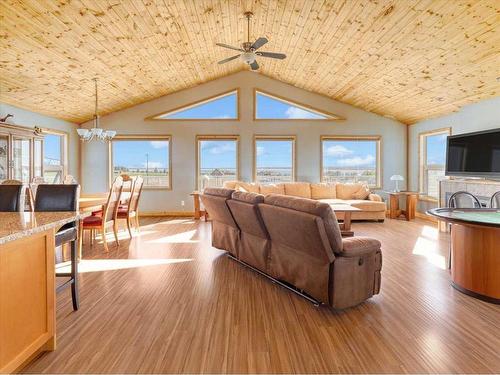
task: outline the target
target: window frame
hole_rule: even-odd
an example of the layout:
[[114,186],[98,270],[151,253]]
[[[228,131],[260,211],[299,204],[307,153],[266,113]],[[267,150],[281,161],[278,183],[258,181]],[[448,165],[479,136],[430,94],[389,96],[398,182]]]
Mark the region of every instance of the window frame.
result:
[[[309,105],[265,91],[258,88],[254,88],[253,93],[253,120],[256,121],[311,121],[315,122],[328,121],[344,121],[345,118],[325,110],[319,109]],[[257,118],[257,94],[261,94],[263,95],[291,105],[317,114],[322,116],[326,116],[328,118],[314,119],[302,119],[294,118],[290,119],[282,118]]]
[[253,182],[258,182],[257,179],[257,141],[292,141],[292,182],[296,182],[297,158],[296,145],[297,135],[262,135],[254,135],[253,140]]
[[113,179],[113,172],[114,168],[113,157],[113,141],[149,141],[153,140],[168,141],[168,172],[169,170],[168,179],[168,186],[149,186],[145,184],[143,186],[143,190],[161,190],[170,191],[173,189],[172,184],[172,136],[164,134],[160,135],[137,135],[119,135],[115,136],[112,140],[108,142],[108,158],[109,162],[108,167],[109,186],[111,186]]
[[[62,155],[61,154],[62,171],[61,182],[62,184],[65,178],[68,174],[69,166],[69,134],[64,131],[45,128],[42,131],[42,136],[45,137],[45,135],[53,135],[61,137],[61,146],[60,144]],[[44,165],[46,145],[45,139],[43,139],[42,146],[42,177],[45,178],[45,170]]]
[[[179,121],[183,122],[188,121],[215,121],[219,122],[221,121],[225,122],[230,121],[240,121],[240,88],[235,88],[230,90],[220,93],[182,105],[176,107],[167,111],[163,111],[159,113],[149,116],[144,119],[147,121],[167,121],[171,122]],[[183,110],[187,110],[199,105],[207,103],[232,94],[232,93],[236,93],[236,118],[187,118],[183,119],[161,118],[157,117],[172,114],[179,112]]]
[[240,181],[240,135],[196,135],[195,146],[195,191],[199,191],[199,179],[201,163],[200,141],[208,141],[231,140],[236,141],[236,180]]
[[322,183],[324,179],[323,166],[324,162],[323,155],[323,141],[376,141],[376,164],[375,168],[376,174],[376,186],[369,186],[369,188],[374,190],[378,190],[382,189],[383,179],[382,149],[383,145],[383,140],[381,135],[356,135],[352,136],[328,135],[321,135],[320,138],[320,180]]
[[418,173],[418,199],[422,201],[437,202],[439,201],[439,197],[437,198],[431,196],[427,194],[427,188],[424,192],[425,174],[427,154],[427,137],[432,136],[444,134],[448,136],[452,135],[452,131],[451,127],[445,127],[419,133],[418,138],[418,162],[419,166]]

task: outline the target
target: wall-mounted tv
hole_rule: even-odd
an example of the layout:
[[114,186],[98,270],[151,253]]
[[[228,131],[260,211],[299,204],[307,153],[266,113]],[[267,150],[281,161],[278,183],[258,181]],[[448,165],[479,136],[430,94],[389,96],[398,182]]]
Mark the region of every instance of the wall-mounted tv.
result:
[[446,176],[457,176],[480,177],[500,178],[500,128],[490,130],[450,136],[447,139],[446,172]]

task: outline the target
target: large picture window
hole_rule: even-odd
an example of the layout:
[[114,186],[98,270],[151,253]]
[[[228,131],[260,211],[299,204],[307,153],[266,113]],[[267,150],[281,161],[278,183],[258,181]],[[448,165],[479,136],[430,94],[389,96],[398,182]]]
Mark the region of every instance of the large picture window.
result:
[[450,134],[450,129],[448,128],[419,134],[419,182],[420,198],[432,200],[437,200],[439,197],[439,182],[445,175],[446,147],[446,142],[447,138]]
[[261,183],[273,183],[290,182],[295,180],[295,136],[255,136],[254,141],[254,181]]
[[141,176],[144,180],[144,188],[160,188],[171,189],[171,140],[170,136],[117,136],[110,142],[112,179],[124,173],[131,176]]
[[222,187],[225,181],[235,180],[239,179],[239,136],[197,136],[197,189],[202,190],[207,187]]
[[43,147],[43,176],[46,183],[53,183],[55,184],[63,182],[66,173],[67,157],[67,133],[47,132],[44,134]]
[[377,136],[349,137],[335,137],[325,136],[321,138],[321,157],[322,161],[321,174],[321,178],[323,182],[360,183],[364,183],[373,188],[379,188],[381,184],[380,150],[381,138]]

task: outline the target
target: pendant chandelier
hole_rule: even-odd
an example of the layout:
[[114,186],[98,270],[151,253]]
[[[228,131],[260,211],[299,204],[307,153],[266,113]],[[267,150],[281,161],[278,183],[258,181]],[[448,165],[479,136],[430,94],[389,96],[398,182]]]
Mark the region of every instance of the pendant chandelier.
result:
[[98,104],[98,99],[97,78],[94,78],[95,86],[95,113],[93,117],[93,128],[89,129],[85,129],[81,128],[77,129],[77,133],[82,141],[90,141],[94,139],[98,139],[102,141],[109,141],[116,135],[116,131],[108,130],[103,130],[99,125]]

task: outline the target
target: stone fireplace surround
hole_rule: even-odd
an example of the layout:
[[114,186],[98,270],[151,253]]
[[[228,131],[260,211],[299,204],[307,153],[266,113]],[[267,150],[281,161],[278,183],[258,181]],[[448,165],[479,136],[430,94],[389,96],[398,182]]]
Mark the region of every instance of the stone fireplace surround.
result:
[[500,181],[480,179],[460,179],[454,178],[452,179],[445,179],[440,181],[440,192],[439,207],[446,207],[449,196],[455,192],[460,191],[466,191],[476,196],[483,207],[489,207],[491,197],[495,192],[500,191]]

